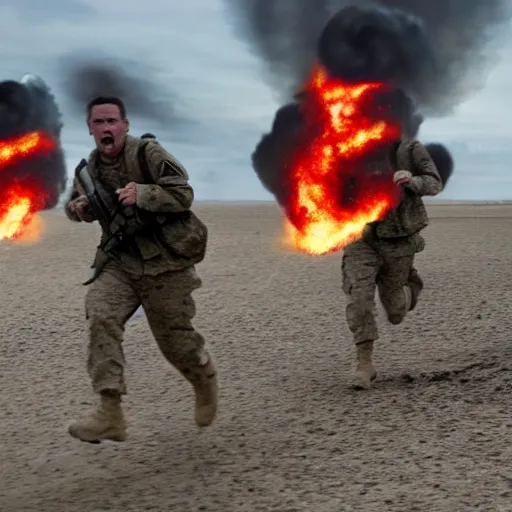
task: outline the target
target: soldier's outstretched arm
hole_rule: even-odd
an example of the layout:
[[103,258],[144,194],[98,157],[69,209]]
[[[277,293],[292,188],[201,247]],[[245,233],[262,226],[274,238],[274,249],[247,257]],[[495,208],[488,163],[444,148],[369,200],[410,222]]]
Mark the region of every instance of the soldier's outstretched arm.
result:
[[150,142],[146,148],[146,156],[149,169],[155,181],[155,184],[136,184],[136,204],[139,208],[156,213],[175,212],[182,212],[188,210],[192,205],[194,197],[193,189],[189,182],[188,174],[184,167],[157,142]]
[[437,195],[443,189],[443,182],[435,164],[430,155],[423,144],[418,141],[414,141],[412,148],[412,158],[415,169],[415,173],[407,187],[417,194],[422,195]]

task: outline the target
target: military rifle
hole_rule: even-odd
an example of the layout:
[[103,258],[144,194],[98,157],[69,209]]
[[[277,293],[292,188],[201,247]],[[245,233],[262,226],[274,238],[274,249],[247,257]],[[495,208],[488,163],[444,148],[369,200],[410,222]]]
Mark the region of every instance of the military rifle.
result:
[[135,212],[133,207],[124,208],[120,201],[113,212],[110,211],[105,200],[103,200],[101,192],[105,193],[98,185],[90,174],[86,160],[82,159],[75,171],[75,181],[78,191],[82,194],[87,197],[89,207],[95,218],[99,223],[106,237],[100,248],[106,253],[108,253],[125,242],[126,238],[126,226],[128,218],[134,216]]

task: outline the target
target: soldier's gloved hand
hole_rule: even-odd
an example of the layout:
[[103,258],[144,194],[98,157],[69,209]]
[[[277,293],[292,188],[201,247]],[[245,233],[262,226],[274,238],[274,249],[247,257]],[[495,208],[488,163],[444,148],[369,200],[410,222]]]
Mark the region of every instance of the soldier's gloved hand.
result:
[[412,180],[413,176],[411,172],[406,170],[399,170],[394,173],[393,178],[393,182],[399,186],[401,186],[409,184]]

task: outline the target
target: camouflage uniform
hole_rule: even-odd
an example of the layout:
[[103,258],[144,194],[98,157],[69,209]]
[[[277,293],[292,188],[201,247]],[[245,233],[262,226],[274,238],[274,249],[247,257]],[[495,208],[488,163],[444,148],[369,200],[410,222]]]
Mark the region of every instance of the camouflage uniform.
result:
[[391,211],[380,221],[367,225],[361,238],[345,248],[342,259],[342,282],[343,290],[347,297],[346,318],[357,348],[358,364],[356,372],[356,387],[368,389],[377,375],[372,363],[373,342],[379,338],[375,316],[375,296],[376,288],[389,321],[393,324],[400,324],[408,312],[414,308],[423,286],[422,280],[413,265],[414,255],[424,249],[425,243],[419,232],[427,226],[429,219],[421,196],[438,194],[442,188],[442,182],[435,164],[423,145],[417,141],[409,141],[400,143],[397,152],[397,169],[410,171],[413,177],[410,183],[404,186],[403,197],[397,208]]
[[[127,222],[127,231],[132,234],[125,243],[108,255],[103,252],[101,243],[98,248],[93,266],[95,274],[86,294],[85,307],[89,330],[89,337],[87,366],[93,389],[101,398],[100,407],[87,417],[70,425],[70,434],[88,442],[98,442],[104,439],[124,440],[126,436],[124,419],[120,404],[122,395],[127,393],[124,377],[125,363],[122,346],[125,323],[141,304],[144,309],[150,328],[163,355],[194,387],[196,394],[196,423],[200,426],[210,425],[216,415],[217,389],[216,372],[202,336],[191,324],[196,311],[192,292],[202,285],[194,265],[205,256],[207,229],[190,210],[193,199],[193,188],[189,185],[186,170],[156,141],[128,136],[123,154],[116,163],[108,165],[100,161],[96,149],[91,153],[88,164],[92,176],[111,193],[106,198],[112,202],[108,205],[111,212],[115,207],[115,190],[135,181],[137,186],[135,215]],[[145,152],[146,170],[150,175],[145,174],[139,159],[141,146]],[[68,201],[65,210],[70,220],[81,221],[70,210]],[[79,196],[76,182],[69,201]],[[106,241],[106,234],[102,232],[102,242]]]

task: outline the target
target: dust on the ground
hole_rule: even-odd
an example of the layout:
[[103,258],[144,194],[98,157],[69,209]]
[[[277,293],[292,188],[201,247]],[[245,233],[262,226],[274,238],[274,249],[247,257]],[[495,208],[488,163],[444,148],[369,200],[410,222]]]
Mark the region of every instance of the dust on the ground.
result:
[[275,250],[281,233],[281,218],[275,204],[198,205],[195,210],[211,227],[208,259],[198,267],[205,284],[195,295],[198,304],[196,323],[212,347],[219,369],[221,397],[218,421],[200,433],[194,424],[192,388],[161,358],[143,317],[128,325],[125,344],[129,395],[125,401],[130,427],[126,444],[87,445],[67,436],[67,423],[94,403],[85,369],[83,286],[97,242],[97,227],[72,224],[59,213],[47,213],[45,238],[36,246],[0,244],[1,287],[0,308],[0,511],[5,512],[189,512],[293,512],[392,511],[451,512],[512,510],[512,419],[510,408],[512,359],[510,285],[512,278],[512,206],[431,206],[432,225],[426,230],[427,249],[416,260],[426,286],[420,303],[401,327],[387,326],[383,321],[375,355],[379,376],[371,393],[351,390],[354,350],[344,317],[344,301],[340,286],[340,255],[312,257]]

